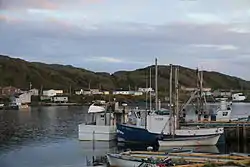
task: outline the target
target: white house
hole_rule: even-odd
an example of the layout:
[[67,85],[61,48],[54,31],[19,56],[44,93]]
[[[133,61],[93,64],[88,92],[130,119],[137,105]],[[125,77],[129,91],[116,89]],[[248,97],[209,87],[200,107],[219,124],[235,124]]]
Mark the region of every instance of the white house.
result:
[[137,91],[113,91],[113,95],[131,95],[138,96],[143,95],[143,92]]
[[91,91],[83,91],[83,95],[91,95]]
[[138,91],[141,92],[145,93],[147,92],[151,92],[155,91],[151,88],[138,88]]
[[133,93],[133,91],[113,91],[113,95],[132,95]]
[[63,94],[63,90],[59,90],[49,89],[51,90],[47,90],[43,91],[43,95],[46,96],[52,97],[58,95]]
[[85,93],[84,92],[82,88],[81,90],[75,91],[76,96],[77,95],[81,95]]
[[103,91],[104,96],[105,95],[109,95],[109,91]]
[[32,97],[33,96],[38,96],[39,94],[39,90],[34,88],[35,89],[30,89],[29,91]]
[[139,96],[143,95],[143,92],[137,91],[135,91],[134,94],[134,96]]
[[51,101],[55,102],[66,103],[68,102],[68,97],[66,96],[53,96],[55,97],[51,97]]
[[20,105],[23,104],[27,104],[31,103],[31,93],[27,92],[24,93],[15,95],[10,98],[12,104]]
[[90,89],[92,95],[93,94],[94,95],[103,94],[103,92],[102,92],[98,89]]
[[236,94],[232,94],[232,100],[235,101],[244,101],[246,98],[247,97],[242,94],[244,93],[234,93]]

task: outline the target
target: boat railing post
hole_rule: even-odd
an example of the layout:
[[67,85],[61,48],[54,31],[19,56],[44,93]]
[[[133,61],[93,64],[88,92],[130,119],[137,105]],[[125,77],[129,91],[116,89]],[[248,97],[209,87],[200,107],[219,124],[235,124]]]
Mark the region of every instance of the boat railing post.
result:
[[247,142],[247,136],[246,125],[247,124],[243,123],[243,136],[244,146],[246,146]]
[[145,129],[147,129],[147,119],[148,109],[146,108],[144,115],[145,113]]
[[93,131],[93,135],[92,133],[93,137],[92,139],[93,151],[95,148],[95,131]]

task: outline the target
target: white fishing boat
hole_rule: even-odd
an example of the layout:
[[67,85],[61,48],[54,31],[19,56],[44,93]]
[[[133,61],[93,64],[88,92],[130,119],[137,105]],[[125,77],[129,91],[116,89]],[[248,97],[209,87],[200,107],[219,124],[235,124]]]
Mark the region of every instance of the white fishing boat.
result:
[[112,117],[111,113],[105,113],[106,109],[106,102],[104,101],[98,101],[96,102],[95,102],[91,105],[90,106],[88,110],[88,114],[92,114],[92,119],[90,123],[88,123],[80,124],[78,128],[79,134],[79,140],[84,141],[90,141],[94,140],[99,141],[111,141],[116,139],[116,128],[114,124],[112,122]]
[[176,138],[170,139],[168,139],[158,140],[160,148],[161,147],[178,146],[207,146],[216,145],[220,137],[220,134],[216,135],[202,136],[194,136],[190,137],[180,138],[174,139]]
[[[89,107],[88,112],[88,116],[92,116],[93,117],[89,119],[92,121],[85,123],[81,124],[78,126],[78,130],[79,134],[78,136],[79,140],[86,141],[93,141],[91,140],[100,141],[109,141],[116,140],[116,125],[117,121],[127,122],[126,121],[126,115],[125,108],[126,104],[123,104],[123,109],[122,111],[117,108],[119,107],[117,102],[111,103],[107,103],[104,101],[96,101]],[[111,111],[113,106],[114,104],[114,109],[115,110]],[[90,120],[85,120],[88,121]]]
[[225,100],[227,99],[222,99],[220,102],[220,106],[216,111],[215,120],[211,119],[211,121],[229,122],[231,120],[231,116],[232,110],[231,105]]

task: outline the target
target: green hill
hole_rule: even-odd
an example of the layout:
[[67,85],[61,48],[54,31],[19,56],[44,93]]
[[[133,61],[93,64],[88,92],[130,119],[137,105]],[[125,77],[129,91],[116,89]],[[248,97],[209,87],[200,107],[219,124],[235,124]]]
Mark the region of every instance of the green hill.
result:
[[[47,64],[35,62],[29,62],[19,59],[11,58],[7,56],[0,56],[0,86],[13,86],[25,89],[29,88],[29,83],[32,83],[33,87],[40,88],[41,86],[45,89],[53,88],[58,89],[63,89],[67,90],[71,86],[72,89],[88,88],[90,84],[92,88],[99,88],[107,90],[113,90],[121,88],[126,89],[130,88],[133,89],[146,86],[146,79],[149,75],[149,68],[152,67],[152,85],[154,88],[154,76],[155,68],[152,66],[132,71],[118,71],[113,74],[97,72],[93,72],[85,69],[73,67],[69,65]],[[204,83],[205,87],[210,87],[214,89],[250,89],[250,82],[236,77],[226,75],[216,72],[212,72],[204,71]],[[183,67],[180,67],[179,81],[182,86],[191,87],[195,87],[196,83],[196,74],[195,70]],[[158,70],[159,76],[159,91],[166,91],[169,86],[169,66],[164,66],[160,65]]]

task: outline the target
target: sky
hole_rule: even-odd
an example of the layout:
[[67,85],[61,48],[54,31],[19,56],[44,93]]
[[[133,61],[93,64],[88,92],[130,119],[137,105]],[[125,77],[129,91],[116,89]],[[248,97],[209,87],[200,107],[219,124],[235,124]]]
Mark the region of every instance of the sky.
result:
[[205,70],[216,71],[244,78],[250,80],[250,0],[0,0],[0,54],[21,58],[30,61],[71,65],[95,71],[103,71],[111,73],[118,70],[131,70],[145,67],[154,63],[154,59],[158,57],[158,63],[163,65],[172,64],[177,64],[192,68],[198,67]]

